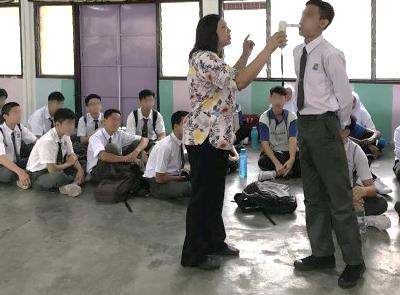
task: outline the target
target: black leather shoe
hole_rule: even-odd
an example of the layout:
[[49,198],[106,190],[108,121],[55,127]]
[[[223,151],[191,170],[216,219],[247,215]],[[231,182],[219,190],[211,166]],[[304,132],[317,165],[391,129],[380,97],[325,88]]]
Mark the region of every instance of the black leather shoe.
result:
[[238,257],[240,253],[240,250],[232,246],[227,245],[227,247],[223,249],[217,251],[213,253],[212,254],[212,255],[225,256],[231,256]]
[[206,256],[202,262],[197,264],[190,265],[182,264],[183,267],[189,267],[196,268],[207,271],[216,270],[220,268],[220,261],[215,257],[210,256]]
[[347,265],[345,269],[341,275],[338,281],[338,284],[341,288],[346,289],[352,288],[356,286],[358,282],[362,277],[366,269],[365,264],[363,263],[359,265]]
[[326,269],[335,268],[336,264],[335,262],[335,258],[332,254],[332,256],[317,257],[312,255],[305,258],[298,260],[294,261],[294,266],[296,270],[305,271],[310,271],[320,269]]

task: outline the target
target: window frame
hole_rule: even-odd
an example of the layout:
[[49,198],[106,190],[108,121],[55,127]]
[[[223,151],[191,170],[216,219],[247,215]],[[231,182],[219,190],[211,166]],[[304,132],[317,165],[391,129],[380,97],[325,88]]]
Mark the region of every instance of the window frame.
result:
[[19,24],[20,44],[20,50],[21,70],[21,74],[14,75],[12,74],[1,74],[0,72],[0,78],[23,78],[23,58],[22,45],[22,41],[21,14],[21,3],[19,0],[18,2],[8,3],[0,3],[0,8],[5,8],[18,7],[19,11]]
[[[157,53],[158,74],[159,75],[158,80],[185,80],[188,78],[185,76],[165,76],[162,72],[162,39],[161,26],[162,22],[161,15],[161,4],[164,3],[197,2],[199,5],[199,18],[202,18],[203,14],[203,1],[201,0],[158,0],[157,3]],[[220,5],[222,0],[218,0]]]
[[[77,4],[73,3],[66,3],[52,2],[38,3],[34,2],[34,31],[35,53],[35,64],[36,78],[43,78],[70,79],[74,79],[76,75],[76,66],[77,64],[75,51],[77,50],[76,45],[77,45],[76,38],[77,38],[76,31],[77,19],[76,12],[75,8]],[[42,74],[41,69],[41,58],[40,35],[40,6],[71,6],[72,10],[73,28],[73,41],[74,71],[74,75],[68,75],[60,74],[62,75],[52,74]]]

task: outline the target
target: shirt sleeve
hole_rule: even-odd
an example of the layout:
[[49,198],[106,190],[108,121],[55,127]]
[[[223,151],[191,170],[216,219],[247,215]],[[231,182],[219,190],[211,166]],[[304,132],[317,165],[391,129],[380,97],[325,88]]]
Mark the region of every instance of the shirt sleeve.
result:
[[135,118],[133,112],[131,112],[128,117],[127,120],[126,128],[126,132],[133,135],[136,134],[136,125]]
[[100,152],[104,151],[105,149],[105,147],[102,141],[96,136],[91,136],[89,140],[88,152],[89,150],[93,151],[93,154],[94,158],[97,158]]
[[68,156],[72,154],[74,154],[73,145],[70,137],[67,137],[66,142],[67,147],[67,151],[66,155]]
[[40,119],[40,113],[38,112],[36,112],[32,114],[28,121],[28,127],[35,136],[42,136],[44,133],[44,127]]
[[6,149],[5,147],[3,134],[0,131],[0,156],[6,155]]
[[376,127],[372,119],[370,114],[367,111],[365,114],[365,127],[374,131],[376,131]]
[[122,144],[121,142],[122,147],[124,147],[129,145],[133,142],[136,141],[141,140],[142,137],[138,135],[134,134],[130,134],[126,132],[121,131],[121,138]]
[[259,123],[260,137],[261,141],[269,141],[269,129],[267,125],[265,123],[261,122]]
[[210,52],[206,52],[198,55],[197,65],[197,69],[202,77],[220,89],[222,89],[226,87],[237,91],[237,87],[235,79],[238,73],[238,71],[228,65],[220,58],[214,53]]
[[350,133],[350,136],[357,139],[364,139],[365,136],[368,131],[367,129],[356,123]]
[[394,137],[395,153],[395,158],[399,160],[400,158],[400,126],[398,127],[397,127],[394,133]]
[[37,139],[35,135],[27,128],[25,126],[21,125],[22,133],[22,139],[26,144],[30,144],[35,143]]
[[288,134],[289,138],[293,137],[297,137],[297,119],[294,120],[289,123]]
[[170,152],[169,149],[165,148],[160,148],[162,149],[158,149],[156,159],[155,172],[158,173],[165,173],[167,172],[167,168],[168,160],[170,156]]
[[373,178],[368,164],[368,160],[365,154],[362,150],[360,146],[356,145],[354,155],[354,166],[357,172],[358,177],[360,177],[361,181],[365,181]]
[[58,149],[54,149],[53,142],[50,140],[46,140],[40,143],[42,144],[38,147],[39,160],[39,163],[43,165],[52,164],[56,164],[57,154]]
[[85,123],[83,115],[79,120],[78,125],[77,131],[77,135],[78,137],[82,137],[87,136],[86,124]]
[[344,129],[348,124],[350,120],[350,116],[352,112],[352,106],[353,102],[352,91],[347,74],[346,70],[346,66],[345,57],[343,53],[339,52],[335,52],[330,54],[325,60],[324,66],[326,73],[328,77],[332,83],[334,93],[337,99],[339,106],[339,110],[338,115],[340,120],[341,128]]
[[156,131],[157,135],[162,134],[160,133],[164,133],[166,132],[165,130],[165,126],[163,118],[161,114],[159,112],[158,114],[156,124]]

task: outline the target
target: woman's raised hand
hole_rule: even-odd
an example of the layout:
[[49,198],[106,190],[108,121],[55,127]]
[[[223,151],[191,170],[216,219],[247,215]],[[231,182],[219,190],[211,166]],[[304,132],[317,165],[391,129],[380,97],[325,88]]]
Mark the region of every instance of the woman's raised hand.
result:
[[275,33],[267,42],[267,43],[266,47],[268,51],[273,52],[279,47],[279,48],[283,48],[286,46],[287,42],[287,37],[285,32],[280,31],[280,32]]

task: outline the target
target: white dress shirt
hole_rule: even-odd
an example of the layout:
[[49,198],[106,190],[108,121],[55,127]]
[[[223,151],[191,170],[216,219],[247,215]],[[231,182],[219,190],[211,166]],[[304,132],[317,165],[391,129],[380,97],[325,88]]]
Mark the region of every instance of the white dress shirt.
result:
[[[84,116],[81,117],[78,122],[77,136],[80,137],[86,137],[90,136],[95,133],[95,120],[90,113],[86,113],[86,124],[84,118]],[[98,127],[100,127],[102,118],[103,118],[103,114],[101,112],[98,119]]]
[[[148,131],[148,140],[157,140],[158,134],[165,133],[165,126],[163,118],[161,114],[155,110],[151,111],[148,117],[146,117],[142,114],[141,107],[138,110],[138,123],[136,129],[136,124],[135,117],[133,112],[130,113],[127,119],[126,132],[142,136],[142,130],[144,123],[144,119],[148,119],[147,123]],[[153,125],[153,111],[157,113],[157,119],[155,129],[156,132],[154,132]]]
[[317,115],[329,112],[337,112],[343,129],[348,124],[352,110],[352,101],[353,103],[352,91],[346,71],[346,64],[343,52],[335,48],[321,36],[307,44],[298,45],[294,50],[295,71],[298,78],[296,82],[296,94],[294,98],[297,106],[297,97],[298,81],[300,73],[300,62],[304,46],[308,54],[304,77],[304,106],[300,113],[302,115]]
[[104,128],[100,128],[90,137],[89,142],[87,154],[87,171],[89,174],[97,164],[98,160],[98,156],[100,152],[105,151],[106,146],[109,144],[109,140],[111,137],[111,143],[115,145],[119,150],[119,154],[122,154],[122,148],[129,145],[137,140],[141,140],[141,136],[128,134],[129,133],[119,130],[110,136]]
[[354,186],[353,175],[354,171],[357,171],[357,176],[362,180],[360,181],[365,181],[373,178],[369,167],[368,160],[365,154],[359,145],[348,139],[344,146],[346,154],[348,164],[350,180],[352,187]]
[[[16,162],[16,157],[11,136],[14,131],[15,137],[16,149],[17,153],[20,153],[21,145],[22,141],[27,144],[34,143],[37,139],[35,135],[29,131],[26,127],[20,124],[21,130],[16,124],[14,130],[10,129],[4,122],[0,127],[3,132],[0,132],[0,155],[6,155],[11,161]],[[4,138],[3,136],[4,133]]]
[[395,158],[396,160],[400,160],[400,126],[396,128],[394,134],[394,141],[395,149],[394,147]]
[[177,138],[173,132],[170,135],[164,138],[157,143],[153,148],[148,159],[145,172],[143,177],[150,178],[154,178],[156,175],[156,173],[160,173],[177,176],[180,172],[182,160],[181,157],[181,151],[182,141]]
[[55,128],[53,128],[40,138],[37,141],[31,152],[27,165],[27,170],[31,172],[35,172],[40,171],[46,169],[48,164],[56,164],[57,162],[58,148],[59,150],[58,142],[61,142],[62,152],[63,158],[70,155],[74,153],[72,143],[70,137],[65,135],[60,139]]
[[48,132],[51,128],[51,121],[54,119],[50,116],[49,112],[48,107],[47,105],[40,108],[38,109],[29,117],[28,122],[28,127],[34,135],[39,137],[43,135]]

